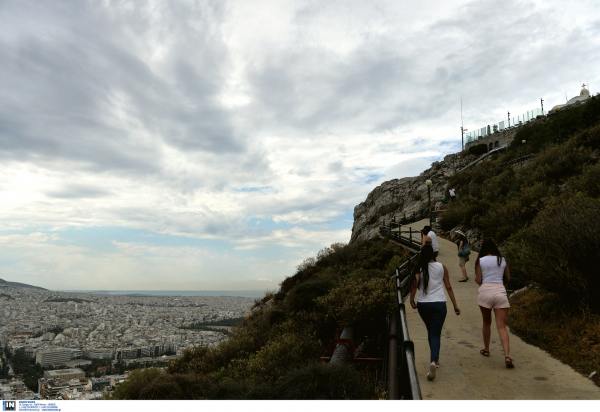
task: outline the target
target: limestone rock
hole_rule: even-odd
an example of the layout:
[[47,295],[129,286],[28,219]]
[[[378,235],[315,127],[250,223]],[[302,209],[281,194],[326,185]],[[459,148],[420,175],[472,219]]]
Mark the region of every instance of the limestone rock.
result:
[[389,222],[393,218],[398,219],[418,212],[422,207],[426,207],[428,198],[428,189],[425,183],[428,179],[432,180],[431,193],[431,200],[438,203],[445,191],[448,178],[477,158],[476,156],[464,156],[460,153],[453,153],[445,156],[443,161],[433,162],[430,168],[426,170],[418,176],[386,181],[372,191],[365,200],[354,208],[354,223],[352,231],[351,242],[361,239],[368,239],[379,236],[379,228],[384,221]]

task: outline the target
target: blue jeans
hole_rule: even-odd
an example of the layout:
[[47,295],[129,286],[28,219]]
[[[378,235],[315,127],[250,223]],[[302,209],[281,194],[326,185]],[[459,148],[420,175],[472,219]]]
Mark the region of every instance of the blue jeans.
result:
[[431,354],[431,362],[438,362],[441,342],[441,332],[447,313],[446,302],[418,302],[417,307],[419,313],[426,326],[428,333],[428,338]]

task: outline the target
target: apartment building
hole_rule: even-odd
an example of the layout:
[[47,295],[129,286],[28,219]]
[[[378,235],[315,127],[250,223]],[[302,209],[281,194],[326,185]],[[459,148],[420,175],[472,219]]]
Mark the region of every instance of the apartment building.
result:
[[54,365],[58,365],[63,364],[71,360],[71,356],[72,350],[65,348],[57,348],[55,349],[41,350],[37,352],[36,357],[36,363],[38,363],[42,366]]

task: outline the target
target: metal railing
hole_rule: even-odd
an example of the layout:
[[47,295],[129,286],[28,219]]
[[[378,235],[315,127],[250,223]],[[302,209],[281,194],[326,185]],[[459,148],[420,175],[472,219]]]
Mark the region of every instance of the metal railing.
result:
[[502,169],[507,166],[510,166],[515,164],[519,164],[522,166],[524,161],[525,161],[534,157],[538,154],[536,153],[530,153],[530,154],[519,156],[518,158],[505,162],[498,164],[496,168],[498,169]]
[[[409,226],[405,226],[404,231],[403,228],[404,223],[398,222],[392,219],[386,227],[385,220],[380,228],[380,234],[389,238],[397,242],[413,251],[419,251],[422,244],[422,232],[413,229]],[[420,218],[416,220],[422,219]]]
[[388,388],[388,399],[393,400],[403,399],[418,400],[422,399],[418,377],[416,370],[414,345],[409,336],[404,300],[409,296],[410,290],[409,280],[414,258],[418,259],[420,253],[415,253],[408,261],[396,269],[396,274],[390,279],[396,281],[397,301],[397,310],[387,316],[386,320],[388,327],[388,337],[386,341],[388,345],[384,359],[383,372],[384,387]]

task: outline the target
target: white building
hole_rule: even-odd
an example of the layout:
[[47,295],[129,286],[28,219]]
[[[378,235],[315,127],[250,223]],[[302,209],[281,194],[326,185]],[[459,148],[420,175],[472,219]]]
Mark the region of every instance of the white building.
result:
[[63,364],[71,360],[71,350],[64,348],[59,348],[55,349],[42,350],[38,351],[36,355],[36,363],[38,363],[42,366],[53,365],[58,365]]
[[579,96],[576,96],[568,100],[565,104],[559,105],[554,106],[547,114],[553,114],[570,106],[577,105],[584,103],[590,98],[590,92],[583,83],[581,91]]
[[88,351],[90,360],[91,359],[113,359],[114,355],[114,351],[113,349],[105,348],[89,348]]

